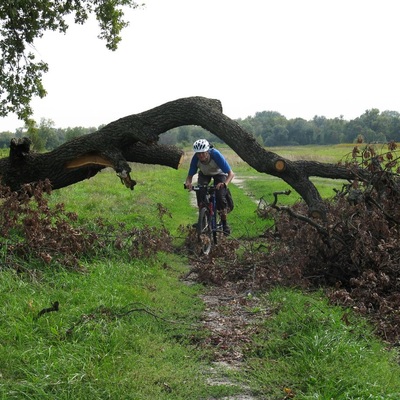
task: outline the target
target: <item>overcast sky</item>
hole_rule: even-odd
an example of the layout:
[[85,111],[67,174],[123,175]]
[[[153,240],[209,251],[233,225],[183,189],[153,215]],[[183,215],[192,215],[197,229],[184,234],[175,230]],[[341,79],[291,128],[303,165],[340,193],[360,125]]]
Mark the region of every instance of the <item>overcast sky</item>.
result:
[[[142,112],[171,100],[189,96],[204,96],[221,100],[225,114],[231,118],[245,118],[260,111],[277,111],[289,118],[301,117],[310,120],[316,115],[332,118],[342,116],[348,120],[359,116],[368,109],[400,111],[400,67],[399,44],[400,39],[399,0],[145,0],[145,8],[128,12],[130,26],[122,32],[123,39],[115,53],[107,50],[104,42],[97,39],[98,31],[95,21],[83,26],[71,26],[66,35],[49,32],[35,45],[38,56],[49,64],[50,71],[44,76],[44,84],[48,92],[46,98],[33,100],[34,118],[39,122],[41,118],[52,119],[57,127],[96,127],[127,115]],[[0,131],[12,130],[23,125],[15,116],[0,119]]]

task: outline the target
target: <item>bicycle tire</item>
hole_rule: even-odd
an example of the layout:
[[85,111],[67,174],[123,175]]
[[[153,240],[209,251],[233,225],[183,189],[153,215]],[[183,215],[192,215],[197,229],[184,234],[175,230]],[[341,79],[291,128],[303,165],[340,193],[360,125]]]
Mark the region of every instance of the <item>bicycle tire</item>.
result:
[[214,245],[217,245],[218,240],[217,239],[217,230],[213,230],[215,231],[212,231],[213,241]]
[[222,240],[221,239],[224,235],[222,222],[221,218],[218,218],[216,224],[216,229],[217,230],[213,231],[214,244],[217,245],[218,241]]
[[198,224],[197,229],[198,227],[198,236],[201,247],[201,252],[205,255],[209,254],[212,246],[212,239],[213,233],[211,227],[211,217],[210,213],[208,209],[204,207],[200,210]]

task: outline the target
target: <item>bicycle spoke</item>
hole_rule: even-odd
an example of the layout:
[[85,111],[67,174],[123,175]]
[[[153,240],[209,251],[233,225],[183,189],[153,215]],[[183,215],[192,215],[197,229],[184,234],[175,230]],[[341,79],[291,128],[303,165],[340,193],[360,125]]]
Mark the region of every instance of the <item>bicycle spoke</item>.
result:
[[211,237],[212,239],[212,230],[210,224],[210,214],[207,208],[202,208],[199,215],[198,230],[198,234],[199,240],[201,244],[202,253],[206,255],[210,252],[212,244]]

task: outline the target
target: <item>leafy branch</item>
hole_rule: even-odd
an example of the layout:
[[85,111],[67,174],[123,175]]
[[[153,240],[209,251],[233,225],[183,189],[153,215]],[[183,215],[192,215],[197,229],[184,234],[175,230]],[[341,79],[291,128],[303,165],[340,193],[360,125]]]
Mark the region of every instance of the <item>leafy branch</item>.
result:
[[57,31],[65,34],[69,27],[66,21],[68,15],[74,15],[74,22],[78,24],[84,24],[93,13],[99,24],[100,30],[99,38],[106,41],[107,48],[113,51],[117,49],[118,44],[121,40],[121,31],[130,24],[124,20],[123,6],[134,9],[140,6],[134,0],[64,0],[47,2],[42,0],[24,1],[5,0],[0,3],[0,83],[0,118],[14,112],[22,120],[29,125],[29,119],[33,111],[30,104],[33,97],[37,96],[42,99],[47,93],[42,83],[42,75],[48,71],[48,64],[42,61],[38,61],[34,52],[28,49],[34,49],[34,42],[42,37],[46,31]]

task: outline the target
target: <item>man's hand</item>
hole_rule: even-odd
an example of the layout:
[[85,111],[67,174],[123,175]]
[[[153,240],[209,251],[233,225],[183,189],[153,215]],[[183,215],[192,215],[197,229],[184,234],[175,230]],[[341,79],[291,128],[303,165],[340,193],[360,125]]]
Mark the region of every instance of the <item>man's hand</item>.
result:
[[187,189],[189,191],[193,190],[192,189],[192,183],[190,181],[186,181],[184,185],[185,189]]

